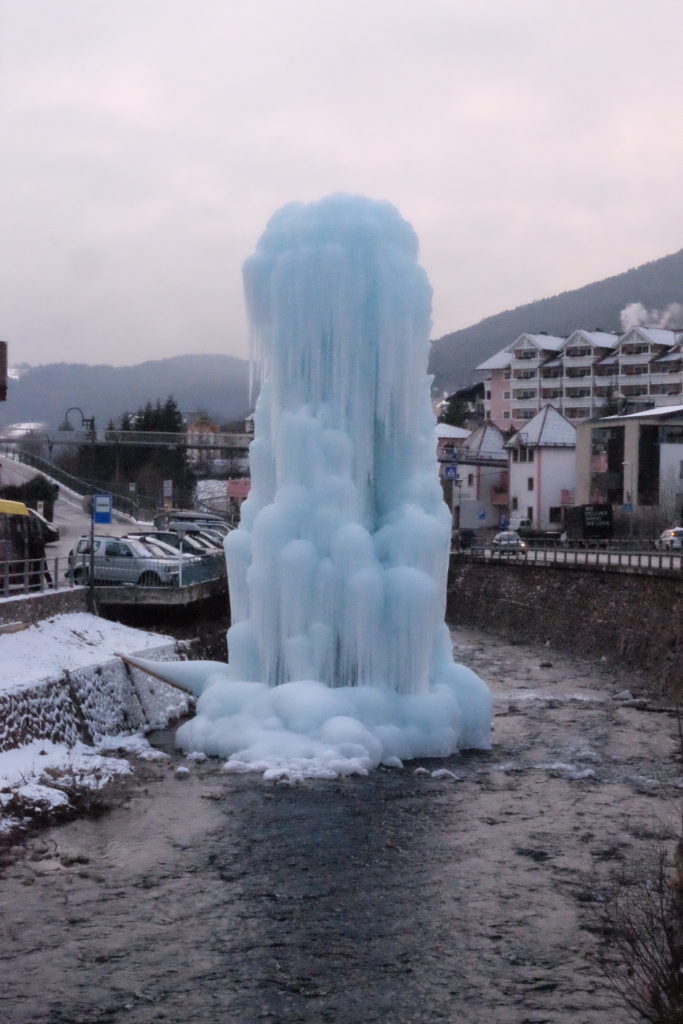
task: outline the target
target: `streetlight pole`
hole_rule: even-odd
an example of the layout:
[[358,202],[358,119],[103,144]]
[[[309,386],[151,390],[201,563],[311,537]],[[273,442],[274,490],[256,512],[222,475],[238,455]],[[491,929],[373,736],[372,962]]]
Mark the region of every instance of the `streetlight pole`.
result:
[[90,520],[89,543],[89,564],[87,605],[88,611],[95,615],[96,611],[94,591],[94,536],[95,502],[94,468],[95,448],[95,423],[94,416],[86,417],[80,407],[71,407],[65,412],[64,421],[68,423],[69,413],[73,411],[79,413],[81,420],[81,425],[89,435],[91,456],[90,461]]
[[626,469],[628,466],[628,490],[626,491],[629,519],[629,537],[632,538],[633,534],[634,505],[633,482],[633,464],[629,461],[623,461],[622,465],[624,472],[624,487],[626,487]]

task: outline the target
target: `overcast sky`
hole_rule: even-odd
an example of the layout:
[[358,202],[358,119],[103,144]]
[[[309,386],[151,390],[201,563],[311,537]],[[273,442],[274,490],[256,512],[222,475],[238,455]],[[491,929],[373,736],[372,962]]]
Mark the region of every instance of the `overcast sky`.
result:
[[683,3],[674,0],[304,0],[0,0],[0,336],[10,344],[10,363],[74,361],[122,365],[189,352],[248,353],[240,271],[272,212],[288,200],[313,200],[333,191],[359,193],[393,202],[419,233],[422,261],[434,288],[434,338],[491,314],[614,274],[683,248]]

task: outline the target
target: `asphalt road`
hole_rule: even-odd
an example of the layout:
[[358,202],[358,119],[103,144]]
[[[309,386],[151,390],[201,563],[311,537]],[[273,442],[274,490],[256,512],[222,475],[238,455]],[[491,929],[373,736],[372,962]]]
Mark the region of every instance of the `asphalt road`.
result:
[[[60,492],[54,509],[54,524],[59,528],[60,538],[58,542],[48,545],[46,551],[48,562],[52,567],[55,558],[60,558],[60,572],[65,571],[69,553],[79,538],[89,533],[90,527],[90,516],[83,509],[83,499],[60,486]],[[0,484],[22,484],[36,475],[36,470],[19,462],[4,457],[0,462]],[[104,532],[113,536],[120,536],[136,528],[137,523],[115,512],[111,525],[98,528],[98,532]]]

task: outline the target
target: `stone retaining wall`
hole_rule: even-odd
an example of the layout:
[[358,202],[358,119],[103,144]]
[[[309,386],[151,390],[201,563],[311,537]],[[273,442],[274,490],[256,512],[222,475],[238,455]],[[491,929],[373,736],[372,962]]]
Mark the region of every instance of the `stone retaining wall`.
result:
[[[88,743],[96,742],[104,737],[121,733],[165,727],[169,722],[188,712],[189,698],[170,686],[138,670],[128,667],[117,657],[102,663],[66,672],[60,677],[0,695],[0,752],[22,746],[38,739],[71,745],[78,740]],[[159,661],[178,660],[179,654],[176,645],[166,645],[138,653],[141,657]]]
[[513,564],[475,562],[454,554],[450,568],[447,613],[449,622],[486,629],[511,640],[541,643],[588,658],[604,659],[612,665],[642,673],[650,695],[676,700],[683,696],[683,677],[681,625],[683,621],[683,576],[621,574],[564,567],[536,567],[528,563]]

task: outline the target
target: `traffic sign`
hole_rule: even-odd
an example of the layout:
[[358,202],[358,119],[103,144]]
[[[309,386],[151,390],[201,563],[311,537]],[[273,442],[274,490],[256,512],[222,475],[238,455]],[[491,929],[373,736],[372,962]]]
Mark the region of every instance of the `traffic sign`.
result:
[[102,494],[95,494],[93,500],[93,522],[99,524],[110,524],[112,511],[112,495],[104,493]]

